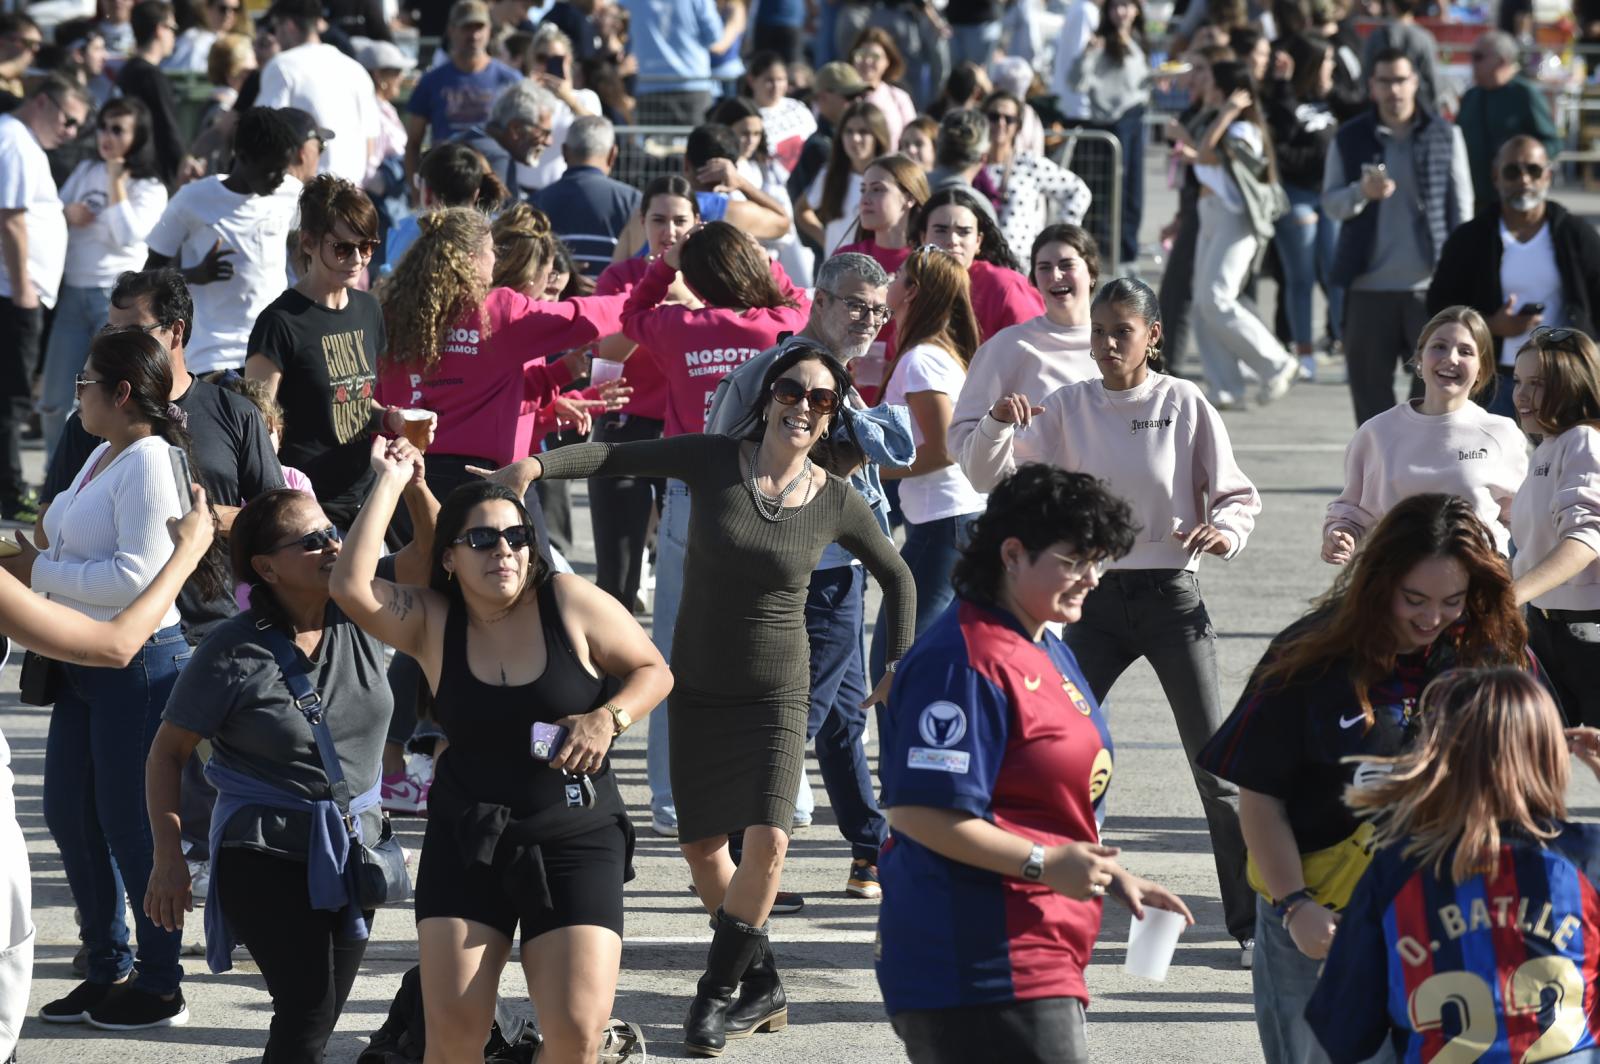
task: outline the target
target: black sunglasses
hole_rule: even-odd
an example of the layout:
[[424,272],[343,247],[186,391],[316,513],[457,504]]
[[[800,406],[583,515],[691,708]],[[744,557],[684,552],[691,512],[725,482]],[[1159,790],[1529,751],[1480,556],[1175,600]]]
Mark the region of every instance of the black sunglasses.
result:
[[1530,335],[1530,341],[1542,344],[1561,344],[1571,341],[1581,334],[1579,330],[1546,326],[1539,326]]
[[1501,176],[1503,180],[1514,181],[1524,174],[1531,180],[1536,181],[1541,180],[1548,170],[1543,164],[1535,163],[1507,163],[1501,167]]
[[455,545],[465,545],[474,550],[483,551],[493,549],[502,538],[513,552],[528,547],[535,541],[535,529],[530,525],[514,525],[499,529],[488,527],[477,527],[466,530],[451,542]]
[[985,114],[989,121],[998,124],[1003,124],[1010,125],[1019,123],[1019,116],[996,112],[989,112]]
[[326,528],[308,533],[282,543],[266,552],[270,554],[297,545],[306,553],[321,552],[341,542],[342,536],[337,528],[331,526]]
[[807,400],[812,410],[822,414],[831,414],[837,409],[840,401],[839,393],[833,389],[823,388],[807,389],[797,381],[791,378],[781,377],[772,384],[772,397],[781,405],[796,406],[802,398]]

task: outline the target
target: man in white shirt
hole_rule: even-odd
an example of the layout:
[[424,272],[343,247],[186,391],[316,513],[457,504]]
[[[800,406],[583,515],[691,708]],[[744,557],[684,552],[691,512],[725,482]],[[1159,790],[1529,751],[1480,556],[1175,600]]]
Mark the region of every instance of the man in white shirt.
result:
[[237,156],[231,173],[193,181],[176,192],[148,240],[150,252],[145,269],[178,265],[191,291],[195,307],[193,329],[185,354],[189,370],[197,374],[242,367],[254,319],[286,288],[287,238],[296,214],[301,184],[286,173],[300,146],[295,131],[280,112],[257,106],[242,115],[236,135]]
[[278,0],[268,16],[282,51],[262,69],[257,105],[264,107],[295,107],[306,111],[335,134],[322,158],[320,168],[359,185],[364,181],[379,132],[377,102],[371,78],[360,64],[320,39],[321,7],[317,0]]
[[34,500],[24,480],[20,451],[20,429],[30,410],[32,376],[37,363],[44,308],[54,306],[64,268],[68,235],[64,211],[46,154],[78,134],[92,107],[85,91],[53,76],[39,85],[23,105],[10,115],[0,116],[0,517],[31,522],[37,519]]

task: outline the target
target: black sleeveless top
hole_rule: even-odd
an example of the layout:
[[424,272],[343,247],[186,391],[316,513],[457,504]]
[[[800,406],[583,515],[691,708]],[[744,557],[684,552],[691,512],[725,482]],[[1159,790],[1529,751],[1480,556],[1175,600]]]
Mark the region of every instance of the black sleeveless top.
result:
[[448,614],[439,684],[435,696],[435,714],[450,743],[438,761],[429,810],[438,792],[448,806],[489,805],[506,807],[511,817],[539,837],[554,838],[579,834],[614,821],[624,809],[608,758],[590,777],[596,792],[594,804],[582,809],[567,806],[565,784],[577,780],[531,757],[531,728],[535,722],[549,723],[600,707],[618,686],[611,678],[594,676],[580,663],[561,622],[552,578],[536,590],[546,657],[545,670],[531,683],[513,686],[490,685],[473,676],[467,658],[468,617],[464,605],[453,603]]

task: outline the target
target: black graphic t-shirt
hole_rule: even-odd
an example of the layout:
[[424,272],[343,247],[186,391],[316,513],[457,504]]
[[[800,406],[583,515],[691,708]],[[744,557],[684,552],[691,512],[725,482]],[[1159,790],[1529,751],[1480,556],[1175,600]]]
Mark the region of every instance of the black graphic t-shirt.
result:
[[320,305],[291,288],[278,297],[257,319],[249,341],[248,353],[267,357],[283,374],[277,391],[285,422],[279,456],[283,464],[300,470],[309,476],[325,514],[341,529],[348,529],[370,487],[369,436],[377,359],[387,344],[380,304],[371,294],[351,289],[346,307],[336,311]]

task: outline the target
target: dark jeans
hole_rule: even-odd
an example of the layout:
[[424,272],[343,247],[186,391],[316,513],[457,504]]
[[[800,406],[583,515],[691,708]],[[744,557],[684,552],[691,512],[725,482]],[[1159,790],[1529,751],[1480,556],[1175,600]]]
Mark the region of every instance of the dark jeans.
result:
[[[587,481],[596,563],[596,584],[632,611],[642,577],[642,562],[652,510],[663,496],[664,480],[628,477],[594,477]],[[596,420],[592,441],[599,443],[620,443],[661,438],[663,421],[614,412]]]
[[[938,519],[921,523],[905,521],[905,541],[899,553],[913,575],[916,593],[915,635],[920,635],[955,599],[950,577],[961,549],[969,540],[971,527],[979,515],[975,513]],[[882,677],[886,664],[887,611],[885,606],[880,612],[871,647],[871,678]]]
[[699,126],[703,121],[712,101],[710,93],[699,91],[649,91],[647,86],[642,85],[636,96],[636,124],[646,126]]
[[803,60],[803,49],[805,34],[802,27],[793,26],[757,24],[753,30],[753,45],[755,51],[771,50],[781,55],[786,63],[795,63]]
[[1600,691],[1595,682],[1596,667],[1600,665],[1600,611],[1546,611],[1530,605],[1526,611],[1529,634],[1529,646],[1540,662],[1556,695],[1569,725],[1600,726]]
[[[1402,291],[1386,292],[1349,289],[1346,296],[1343,337],[1349,384],[1357,426],[1395,405],[1394,378],[1397,363],[1403,364],[1413,357],[1420,332],[1429,319],[1425,292]],[[1413,376],[1412,395],[1421,395],[1421,382]]]
[[1186,185],[1179,192],[1178,229],[1167,257],[1166,267],[1161,279],[1158,297],[1163,327],[1162,354],[1169,371],[1177,374],[1185,363],[1190,330],[1189,323],[1193,297],[1195,256],[1199,230],[1198,191]]
[[27,489],[21,458],[21,432],[29,417],[32,406],[32,379],[38,363],[43,325],[43,312],[40,308],[23,309],[7,298],[0,297],[0,357],[0,505],[13,505],[23,498]]
[[[135,984],[150,993],[169,994],[177,989],[183,975],[179,961],[182,933],[164,931],[145,916],[143,902],[153,864],[153,843],[145,807],[145,761],[178,672],[193,652],[177,624],[158,631],[123,669],[64,665],[59,696],[50,717],[44,779],[44,813],[47,826],[61,854],[64,871],[82,919],[81,933],[88,950],[88,981],[101,984],[114,983],[136,969]],[[138,946],[136,963],[124,917],[125,902],[132,902]]]
[[875,864],[888,827],[875,799],[872,777],[861,741],[867,716],[861,705],[868,693],[864,676],[863,645],[865,575],[861,566],[849,565],[813,572],[805,610],[811,657],[811,704],[807,730],[808,739],[814,739],[821,774],[842,835],[851,845],[852,857]]
[[1245,879],[1246,850],[1239,825],[1237,788],[1196,765],[1194,760],[1224,719],[1218,686],[1215,635],[1194,573],[1182,570],[1112,570],[1086,599],[1081,620],[1067,627],[1064,636],[1094,694],[1102,704],[1119,676],[1135,661],[1143,656],[1153,668],[1171,707],[1208,824],[1228,932],[1241,941],[1254,937],[1256,896]]
[[903,1011],[890,1018],[912,1064],[970,1064],[975,1061],[1003,1061],[1007,1064],[1087,1064],[1089,1059],[1086,1040],[1085,1009],[1076,998],[1046,998],[983,1006]]
[[1110,133],[1118,139],[1122,148],[1122,183],[1120,247],[1118,254],[1118,263],[1131,265],[1137,262],[1139,255],[1139,237],[1144,201],[1145,108],[1141,106],[1131,109],[1113,122],[1093,125]]
[[[342,922],[337,913],[311,908],[305,863],[234,846],[220,850],[215,863],[215,875],[225,917],[236,936],[242,940],[260,970],[272,999],[273,1016],[262,1064],[322,1064],[324,1048],[346,1003],[368,940],[339,938],[337,932]],[[372,913],[365,914],[370,927]]]

